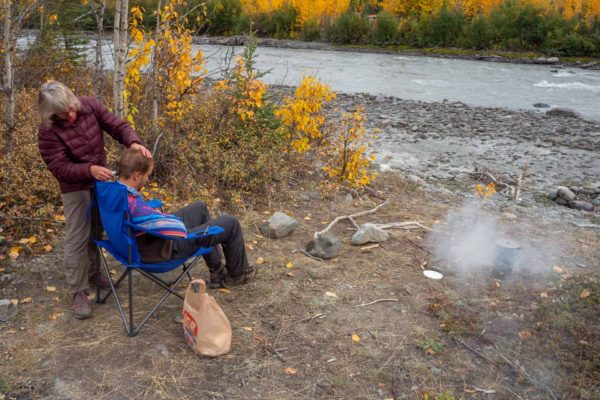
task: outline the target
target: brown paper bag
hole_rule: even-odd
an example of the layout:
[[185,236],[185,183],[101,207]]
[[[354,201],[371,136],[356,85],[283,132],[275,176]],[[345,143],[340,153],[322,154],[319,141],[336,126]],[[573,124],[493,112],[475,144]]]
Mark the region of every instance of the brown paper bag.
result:
[[232,333],[230,323],[228,319],[213,297],[206,293],[206,286],[204,281],[200,279],[195,279],[190,283],[186,292],[182,315],[182,323],[186,340],[194,352],[198,354],[212,357],[224,354],[230,352]]

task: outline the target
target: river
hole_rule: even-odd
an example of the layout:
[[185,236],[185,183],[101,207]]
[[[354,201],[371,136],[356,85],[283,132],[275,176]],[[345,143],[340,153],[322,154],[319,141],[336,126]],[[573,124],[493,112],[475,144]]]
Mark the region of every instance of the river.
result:
[[[445,100],[462,102],[468,105],[488,107],[500,107],[512,110],[546,110],[533,108],[534,103],[544,103],[554,107],[568,107],[576,110],[588,119],[600,121],[600,71],[546,65],[501,63],[419,56],[316,50],[258,47],[257,52],[257,69],[270,72],[263,78],[266,83],[296,86],[304,74],[313,74],[332,87],[335,91],[345,93],[366,93],[378,96],[391,96],[403,99],[436,102]],[[209,73],[216,77],[224,67],[227,53],[233,51],[239,53],[244,48],[210,45],[194,45],[195,50],[200,49],[204,52]],[[103,47],[105,66],[109,70],[113,66],[110,44]],[[18,41],[21,46],[26,46],[35,36],[31,35]],[[89,51],[89,59],[93,60],[93,51]]]

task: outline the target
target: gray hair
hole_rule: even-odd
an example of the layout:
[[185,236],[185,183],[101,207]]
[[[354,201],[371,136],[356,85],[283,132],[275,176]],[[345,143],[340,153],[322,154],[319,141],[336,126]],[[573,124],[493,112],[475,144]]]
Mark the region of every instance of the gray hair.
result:
[[60,82],[56,81],[49,81],[42,85],[39,90],[37,103],[40,114],[41,114],[42,122],[45,126],[51,126],[54,120],[53,118],[56,114],[68,111],[71,109],[80,110],[81,104],[79,100],[67,86]]

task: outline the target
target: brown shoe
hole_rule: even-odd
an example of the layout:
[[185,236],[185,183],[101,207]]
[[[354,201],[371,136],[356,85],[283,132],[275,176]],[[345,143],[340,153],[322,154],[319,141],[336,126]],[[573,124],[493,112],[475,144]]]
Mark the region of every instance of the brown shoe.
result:
[[236,277],[231,277],[227,276],[225,279],[226,284],[229,285],[240,285],[245,284],[249,282],[255,278],[258,267],[250,266],[247,271]]
[[105,275],[101,273],[100,273],[93,275],[89,280],[90,284],[97,287],[101,289],[110,289],[111,287],[109,280],[109,278]]
[[225,265],[221,262],[214,270],[210,270],[210,276],[208,284],[208,287],[212,289],[217,289],[223,287],[227,288],[226,279],[228,276]]
[[80,319],[86,319],[91,317],[91,304],[89,300],[85,291],[81,291],[74,294],[73,299],[72,308],[75,318]]

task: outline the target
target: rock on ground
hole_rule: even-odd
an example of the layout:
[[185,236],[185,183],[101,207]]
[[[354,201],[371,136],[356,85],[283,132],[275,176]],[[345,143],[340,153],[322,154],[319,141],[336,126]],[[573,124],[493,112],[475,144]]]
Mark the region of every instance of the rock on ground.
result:
[[0,322],[4,322],[9,321],[15,318],[18,312],[17,304],[13,303],[10,299],[4,299],[0,301]]
[[269,219],[265,224],[263,224],[260,228],[261,233],[266,236],[272,238],[281,238],[289,235],[298,227],[298,222],[293,218],[282,212],[275,212]]
[[386,241],[389,237],[389,233],[373,224],[369,223],[364,223],[366,224],[361,225],[358,231],[353,235],[352,240],[352,245],[360,245],[365,244],[370,242],[377,243]]
[[325,233],[310,241],[306,246],[306,252],[313,256],[324,259],[330,259],[335,257],[339,254],[342,245],[340,240],[334,235],[329,233]]
[[561,107],[557,107],[547,111],[546,114],[552,116],[564,117],[571,118],[580,118],[581,114],[574,110],[573,109]]

